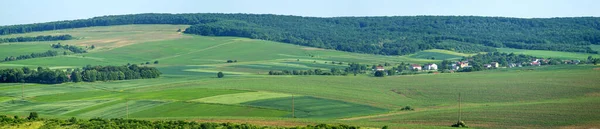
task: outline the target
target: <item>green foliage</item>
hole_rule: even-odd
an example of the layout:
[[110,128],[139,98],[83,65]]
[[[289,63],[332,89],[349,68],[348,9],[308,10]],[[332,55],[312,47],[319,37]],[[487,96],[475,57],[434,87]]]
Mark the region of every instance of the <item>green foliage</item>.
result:
[[[504,47],[524,49],[548,50],[576,52],[599,53],[589,48],[589,44],[600,44],[600,31],[597,27],[598,18],[590,17],[568,18],[525,19],[511,18],[462,16],[409,16],[387,17],[346,17],[324,18],[272,15],[240,14],[135,14],[133,15],[123,15],[98,17],[87,19],[31,24],[4,26],[0,27],[0,35],[4,35],[39,31],[99,26],[135,24],[181,24],[194,25],[183,31],[186,33],[213,36],[234,36],[268,40],[315,47],[333,49],[345,51],[389,55],[403,55],[433,48],[451,50],[462,52],[493,52],[495,47]],[[463,44],[468,45],[456,45],[456,42]],[[454,43],[445,43],[449,41]]]
[[10,61],[23,60],[27,59],[36,58],[47,57],[58,56],[58,52],[56,51],[48,50],[47,52],[41,53],[32,53],[28,55],[22,55],[15,57],[13,56],[7,57],[3,60],[5,61]]
[[25,37],[7,38],[0,38],[0,43],[18,42],[26,42],[43,41],[50,41],[67,40],[71,40],[72,38],[72,36],[67,34],[68,35],[63,35],[53,36],[49,35],[45,36],[29,37]]
[[217,75],[218,78],[223,78],[224,76],[225,75],[221,72],[218,72]]
[[76,46],[70,45],[62,45],[59,43],[55,44],[51,44],[51,47],[54,48],[60,48],[68,50],[74,53],[86,53],[88,52],[84,49]]
[[377,77],[384,77],[386,73],[383,71],[375,71],[374,76]]
[[453,127],[459,127],[468,128],[468,126],[463,122],[465,121],[458,121],[458,122],[450,126]]
[[[51,70],[47,68],[38,67],[37,71],[31,70],[26,67],[22,68],[0,69],[0,83],[15,83],[24,82],[33,83],[54,84],[58,84],[70,81],[77,82],[85,81],[88,82],[102,81],[117,80],[129,80],[134,79],[157,78],[162,74],[158,69],[150,67],[138,67],[137,65],[123,66],[93,66],[89,65],[80,70],[76,70],[70,73],[68,73],[62,70]],[[72,76],[68,79],[67,75]]]
[[35,120],[39,118],[37,117],[39,117],[37,112],[30,112],[29,116],[26,118],[29,120]]
[[400,109],[403,111],[414,111],[414,109],[410,106],[406,106]]

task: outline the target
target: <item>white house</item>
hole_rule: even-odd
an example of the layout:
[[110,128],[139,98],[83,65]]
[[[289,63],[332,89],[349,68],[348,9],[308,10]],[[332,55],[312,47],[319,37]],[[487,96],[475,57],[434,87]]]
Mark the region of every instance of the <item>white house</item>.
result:
[[428,64],[424,66],[424,69],[427,70],[437,70],[438,68],[439,67],[435,64]]
[[385,70],[383,66],[377,66],[376,69],[376,71],[384,71]]

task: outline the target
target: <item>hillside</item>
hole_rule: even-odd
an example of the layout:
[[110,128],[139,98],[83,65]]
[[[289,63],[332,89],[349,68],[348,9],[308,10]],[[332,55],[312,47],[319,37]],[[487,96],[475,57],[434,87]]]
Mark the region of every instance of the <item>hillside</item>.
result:
[[[0,62],[0,68],[49,67],[54,70],[63,70],[91,65],[124,65],[129,63],[158,68],[163,73],[160,78],[116,81],[68,83],[58,84],[0,83],[0,114],[24,116],[33,111],[46,118],[126,118],[150,120],[179,120],[222,123],[228,122],[275,126],[301,126],[319,124],[345,124],[364,127],[379,128],[386,125],[392,128],[444,128],[455,122],[457,109],[456,96],[459,91],[463,96],[463,117],[470,127],[481,128],[511,128],[598,127],[598,96],[600,89],[597,84],[600,74],[596,65],[564,65],[499,69],[468,73],[451,73],[390,76],[382,78],[373,77],[369,74],[328,76],[306,75],[301,76],[287,75],[274,76],[267,73],[272,70],[305,70],[320,69],[324,71],[347,68],[349,63],[360,63],[369,65],[411,63],[434,63],[444,59],[455,59],[469,54],[437,49],[428,50],[405,56],[390,56],[344,52],[248,38],[203,36],[180,33],[178,29],[184,30],[190,25],[120,25],[57,30],[5,35],[0,38],[46,35],[70,34],[77,39],[62,41],[43,41],[0,44],[0,57],[51,50],[50,44],[60,43],[83,47],[93,45],[98,46],[87,53],[63,55],[6,62]],[[514,49],[499,49],[499,51],[511,51],[532,54],[542,57],[563,56],[567,58],[585,59],[587,54],[564,55],[564,52]],[[405,106],[412,106],[416,111],[401,111]],[[217,78],[216,72],[224,72],[225,78]],[[155,61],[159,64],[144,64]],[[226,60],[237,60],[231,64]],[[291,105],[294,100],[294,114]]]
[[587,53],[599,53],[588,46],[592,44],[600,44],[600,19],[593,17],[567,18],[546,18],[528,19],[493,17],[456,16],[410,16],[388,17],[342,17],[326,18],[272,15],[242,14],[135,14],[129,15],[105,16],[79,20],[20,25],[4,26],[0,27],[0,34],[4,35],[40,31],[86,27],[134,24],[176,24],[193,25],[184,31],[186,33],[213,36],[233,36],[267,40],[307,46],[353,52],[388,55],[405,55],[433,48],[469,53],[497,51],[493,48],[507,48],[561,51]]

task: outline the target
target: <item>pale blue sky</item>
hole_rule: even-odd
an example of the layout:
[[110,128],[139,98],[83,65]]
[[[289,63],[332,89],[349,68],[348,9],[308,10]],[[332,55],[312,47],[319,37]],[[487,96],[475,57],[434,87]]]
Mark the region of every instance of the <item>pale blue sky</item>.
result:
[[600,16],[600,0],[210,0],[94,0],[0,0],[0,25],[7,25],[78,19],[107,15],[146,13],[240,13],[275,14],[326,17],[345,16],[404,16],[425,15],[496,16],[509,17],[532,18],[563,17]]

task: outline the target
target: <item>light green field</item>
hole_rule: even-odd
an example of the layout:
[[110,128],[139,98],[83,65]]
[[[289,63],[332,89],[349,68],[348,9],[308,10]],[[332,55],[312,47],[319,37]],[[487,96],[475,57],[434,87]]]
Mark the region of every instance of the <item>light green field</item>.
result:
[[553,58],[570,59],[574,59],[585,60],[589,56],[599,57],[600,55],[596,54],[582,53],[562,52],[556,51],[536,50],[513,49],[511,49],[513,48],[498,48],[498,51],[501,52],[530,55],[538,57]]
[[287,97],[291,96],[292,95],[288,94],[267,92],[258,91],[260,92],[251,92],[232,94],[220,95],[202,98],[201,99],[191,100],[197,102],[209,103],[228,104],[239,104],[241,103],[253,101],[265,99],[269,99]]
[[[204,120],[226,122],[281,122],[281,124],[304,125],[308,123],[341,123],[379,128],[385,125],[395,128],[443,128],[455,122],[457,109],[456,97],[459,92],[463,94],[463,119],[469,126],[477,128],[541,128],[590,126],[598,128],[598,112],[600,93],[600,70],[594,70],[598,66],[586,65],[576,65],[528,67],[509,69],[499,69],[473,73],[429,74],[376,78],[363,75],[357,76],[273,76],[265,75],[271,70],[297,70],[343,68],[353,62],[364,64],[405,63],[429,63],[461,56],[465,54],[442,50],[427,50],[428,54],[440,55],[435,60],[419,59],[408,56],[387,56],[352,53],[311,48],[274,42],[232,37],[210,37],[180,34],[174,31],[185,26],[167,25],[127,25],[61,30],[2,36],[6,37],[27,35],[70,34],[81,39],[63,42],[83,46],[94,44],[100,48],[84,54],[32,59],[0,63],[0,68],[47,66],[56,69],[74,68],[89,65],[123,65],[128,63],[137,64],[159,60],[159,64],[148,65],[157,68],[163,73],[160,78],[120,81],[85,83],[69,83],[53,85],[37,84],[0,84],[0,114],[25,116],[31,111],[38,111],[42,117],[125,118],[129,106],[129,118],[150,119]],[[530,54],[535,56],[585,59],[589,54],[509,49],[498,49],[500,51]],[[30,51],[45,50],[49,43],[28,43],[24,50]],[[296,119],[291,119],[291,93],[295,96]],[[0,53],[9,55],[18,52],[0,46]],[[417,111],[399,111],[404,106],[412,106]],[[218,71],[225,72],[225,78],[215,78]],[[329,63],[332,61],[345,63],[341,65]],[[237,60],[237,63],[226,63],[227,60]],[[21,94],[26,98],[21,101]]]
[[436,59],[437,60],[457,60],[463,58],[461,57],[466,57],[474,55],[475,54],[470,54],[460,53],[452,51],[447,50],[435,49],[429,49],[431,50],[426,50],[418,52],[414,54],[408,55],[408,57],[426,59],[431,59],[432,57]]

